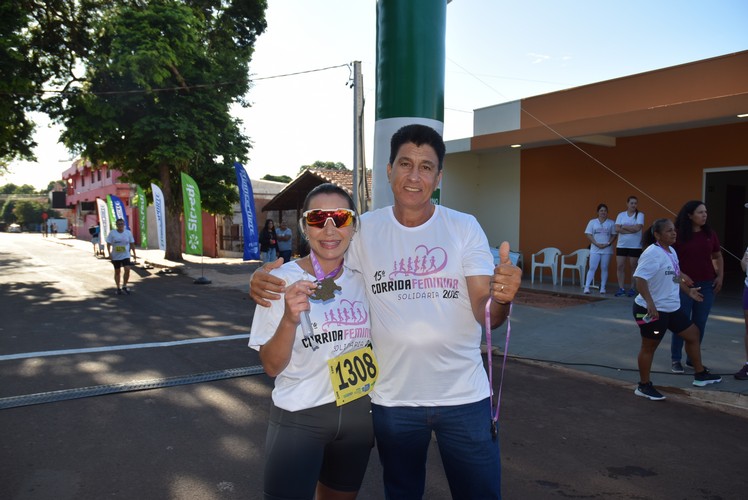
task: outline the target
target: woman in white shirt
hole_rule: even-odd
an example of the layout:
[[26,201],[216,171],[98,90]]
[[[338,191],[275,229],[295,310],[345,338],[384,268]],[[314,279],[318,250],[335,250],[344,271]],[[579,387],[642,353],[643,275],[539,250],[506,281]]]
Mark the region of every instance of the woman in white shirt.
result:
[[248,346],[258,351],[266,373],[275,379],[266,443],[264,485],[265,498],[355,499],[365,473],[374,440],[369,393],[375,384],[378,370],[371,346],[369,307],[362,276],[344,265],[344,258],[358,223],[352,199],[341,187],[328,183],[316,187],[306,196],[300,227],[309,242],[311,251],[309,256],[286,263],[271,272],[288,283],[282,300],[272,302],[270,308],[256,307]]
[[634,393],[639,396],[654,400],[662,400],[666,398],[654,388],[650,379],[651,366],[655,352],[667,330],[684,339],[686,352],[692,360],[695,371],[693,385],[701,387],[714,383],[721,382],[721,377],[712,374],[702,365],[700,348],[699,329],[680,308],[679,289],[696,301],[704,300],[697,288],[691,288],[692,280],[680,271],[677,254],[672,247],[676,240],[676,232],[673,222],[668,219],[657,219],[644,235],[643,243],[645,247],[634,274],[635,283],[639,293],[634,300],[633,309],[634,318],[640,329],[641,346],[638,358],[640,381]]
[[608,276],[608,267],[613,251],[612,244],[616,238],[615,225],[608,217],[608,209],[607,205],[600,203],[597,208],[598,217],[594,219],[590,220],[585,230],[585,234],[591,243],[590,250],[589,270],[587,274],[584,290],[584,294],[589,294],[592,283],[599,265],[601,269],[601,278],[600,293],[605,295]]
[[[644,214],[638,210],[638,200],[636,196],[629,196],[627,200],[627,210],[618,214],[615,223],[615,228],[618,238],[616,252],[617,276],[619,289],[614,296],[622,296],[627,295],[630,297],[636,296],[636,292],[633,281],[633,274],[636,268],[638,260],[642,252],[642,229],[644,226]],[[632,287],[626,292],[625,283],[625,266],[628,261],[632,276]]]

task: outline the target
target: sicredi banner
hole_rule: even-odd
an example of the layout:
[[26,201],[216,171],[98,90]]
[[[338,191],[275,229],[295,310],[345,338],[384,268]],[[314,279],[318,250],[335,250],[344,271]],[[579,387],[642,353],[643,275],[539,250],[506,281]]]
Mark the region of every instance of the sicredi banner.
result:
[[202,215],[200,193],[197,184],[187,173],[181,172],[182,184],[184,216],[185,237],[186,247],[185,249],[186,253],[194,255],[202,255]]

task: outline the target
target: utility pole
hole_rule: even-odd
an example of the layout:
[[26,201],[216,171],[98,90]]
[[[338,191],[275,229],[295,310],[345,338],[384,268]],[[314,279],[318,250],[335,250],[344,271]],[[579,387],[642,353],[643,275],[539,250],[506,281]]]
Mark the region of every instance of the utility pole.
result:
[[352,189],[354,202],[358,213],[361,214],[367,211],[368,186],[364,153],[364,103],[361,65],[361,61],[353,61],[353,67],[354,113],[354,148],[353,171],[353,184]]

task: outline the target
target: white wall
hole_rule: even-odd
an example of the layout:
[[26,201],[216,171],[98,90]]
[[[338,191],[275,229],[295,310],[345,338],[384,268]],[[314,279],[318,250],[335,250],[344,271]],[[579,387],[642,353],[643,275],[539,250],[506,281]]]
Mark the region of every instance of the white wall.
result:
[[446,206],[475,216],[485,232],[491,246],[497,246],[503,241],[508,241],[513,250],[517,250],[519,243],[520,183],[520,152],[516,149],[506,148],[496,152],[480,154],[470,153],[450,153],[445,157],[442,185],[442,204]]

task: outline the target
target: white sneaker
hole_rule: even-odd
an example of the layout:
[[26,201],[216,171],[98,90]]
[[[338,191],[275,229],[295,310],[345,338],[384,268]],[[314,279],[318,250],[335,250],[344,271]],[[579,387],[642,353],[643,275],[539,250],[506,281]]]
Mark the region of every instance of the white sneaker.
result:
[[600,294],[606,294],[606,290],[603,288],[601,289],[600,290]]
[[583,293],[586,294],[590,294],[590,289],[586,287],[585,286]]

